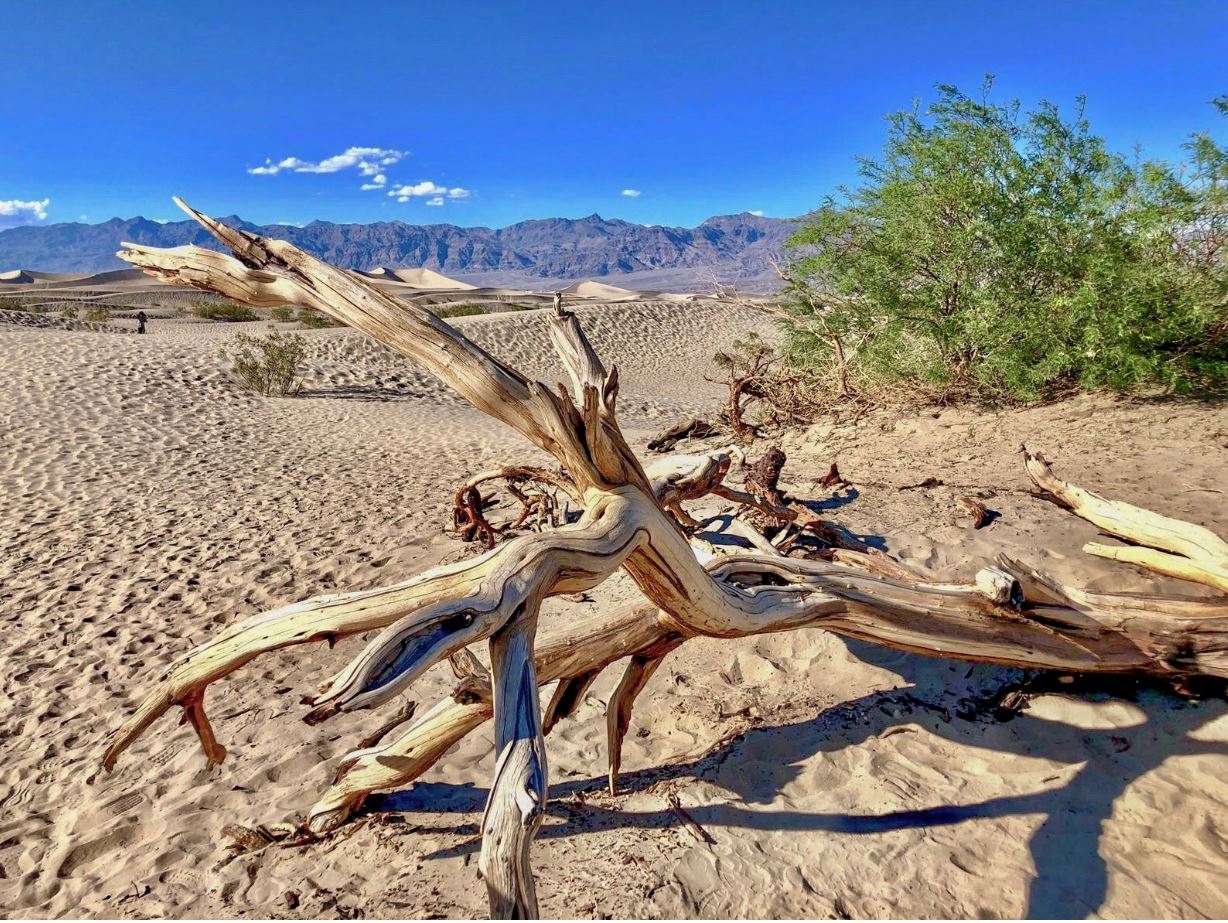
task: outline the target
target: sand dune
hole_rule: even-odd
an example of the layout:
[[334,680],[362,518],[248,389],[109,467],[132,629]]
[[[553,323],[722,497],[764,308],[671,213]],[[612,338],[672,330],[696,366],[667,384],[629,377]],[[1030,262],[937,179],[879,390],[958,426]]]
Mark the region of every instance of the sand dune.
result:
[[444,291],[461,291],[474,290],[475,286],[450,278],[432,270],[424,268],[396,268],[380,267],[370,271],[359,271],[361,275],[377,280],[404,284],[415,288]]
[[[412,789],[371,799],[368,808],[390,816],[311,846],[235,856],[222,827],[295,820],[330,778],[338,758],[401,704],[308,727],[298,698],[346,663],[363,641],[298,648],[263,657],[209,691],[210,714],[231,757],[208,772],[190,730],[166,718],[106,776],[96,770],[104,739],[173,658],[240,617],[316,594],[384,585],[466,552],[444,529],[451,489],[466,476],[499,463],[547,460],[376,342],[347,329],[309,330],[310,372],[302,398],[262,399],[236,388],[218,351],[237,331],[260,332],[265,323],[226,325],[155,318],[147,336],[8,325],[0,318],[0,623],[4,630],[0,700],[0,904],[8,916],[386,917],[485,916],[486,895],[476,875],[476,832],[495,760],[489,726],[466,739]],[[1017,672],[927,659],[805,631],[733,641],[695,640],[670,657],[638,702],[624,752],[624,793],[605,794],[605,706],[619,673],[599,678],[577,713],[548,737],[552,795],[533,860],[547,917],[1228,916],[1228,704],[1217,698],[1188,702],[1159,691],[1047,697],[1007,724],[985,705]],[[1158,579],[1079,552],[1096,530],[1030,495],[1016,450],[1021,439],[1048,450],[1069,477],[1107,493],[1224,530],[1228,517],[1223,481],[1228,408],[1088,399],[998,415],[947,409],[903,419],[877,413],[855,424],[822,423],[785,438],[793,492],[823,499],[828,514],[941,579],[964,578],[1002,551],[1094,588],[1145,590]],[[769,319],[731,304],[652,301],[577,308],[598,352],[621,370],[620,416],[635,447],[668,423],[721,405],[711,355],[751,330],[774,335]],[[548,384],[561,379],[541,311],[459,318],[466,336]],[[579,599],[551,599],[542,615],[546,629],[636,598],[622,577]],[[973,532],[954,500],[971,493],[1002,513],[988,528]],[[411,693],[425,707],[452,686],[447,666],[430,671]],[[701,845],[677,823],[666,796],[674,794],[716,842]],[[855,487],[830,497],[813,483],[834,459]],[[948,486],[900,491],[933,475]]]
[[42,289],[110,288],[118,291],[138,287],[153,287],[163,285],[138,269],[122,269],[112,271],[90,274],[58,273],[49,273],[31,270],[16,270],[0,274],[0,282],[5,282],[30,285]]
[[627,289],[590,280],[575,283],[563,289],[563,293],[585,298],[598,299],[608,301],[630,300],[638,297],[637,293]]
[[31,284],[46,282],[69,282],[89,278],[89,274],[81,273],[54,273],[23,269],[19,269],[0,273],[0,283]]
[[155,284],[156,281],[139,269],[122,269],[84,276],[53,283],[47,287],[55,287],[61,285],[75,287],[87,287],[145,285]]

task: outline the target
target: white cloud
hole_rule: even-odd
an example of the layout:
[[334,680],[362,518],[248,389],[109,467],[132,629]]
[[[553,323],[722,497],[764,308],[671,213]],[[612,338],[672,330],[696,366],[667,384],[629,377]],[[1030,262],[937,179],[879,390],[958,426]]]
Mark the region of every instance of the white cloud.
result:
[[635,198],[641,196],[641,190],[630,188],[626,188],[621,191],[620,195],[626,197]]
[[403,184],[390,189],[387,195],[401,198],[429,196],[446,193],[447,189],[431,181],[423,181],[413,185]]
[[754,216],[761,217],[765,215],[765,210],[757,209],[755,210],[750,210],[749,213]]
[[446,187],[439,185],[432,181],[422,181],[415,184],[405,184],[394,186],[388,190],[387,195],[396,198],[398,202],[404,203],[413,198],[430,198],[425,204],[435,206],[443,205],[446,199],[458,200],[467,198],[471,195],[471,191],[462,187]]
[[365,191],[385,188],[387,181],[387,176],[382,173],[377,173],[372,178],[371,182],[362,184],[360,188]]
[[51,200],[47,198],[42,200],[0,200],[0,228],[17,226],[45,220],[48,216],[47,209]]
[[[353,146],[339,154],[328,157],[318,162],[305,161],[295,157],[287,157],[275,162],[268,158],[263,165],[246,169],[248,173],[254,175],[275,175],[284,171],[324,174],[341,172],[353,168],[363,176],[376,177],[383,175],[381,168],[395,164],[407,156],[407,152],[391,149]],[[384,185],[380,183],[373,188]]]

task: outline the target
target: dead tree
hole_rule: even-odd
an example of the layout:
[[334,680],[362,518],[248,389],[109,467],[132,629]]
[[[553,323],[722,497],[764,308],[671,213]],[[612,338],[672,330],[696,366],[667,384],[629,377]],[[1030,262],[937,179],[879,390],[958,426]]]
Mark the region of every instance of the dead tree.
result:
[[[487,548],[493,548],[500,535],[514,530],[535,518],[536,524],[556,527],[565,521],[566,509],[560,507],[558,497],[560,491],[578,503],[583,502],[575,487],[564,474],[530,466],[511,466],[483,472],[470,478],[456,490],[453,500],[452,529],[466,542],[479,541]],[[485,516],[485,509],[492,500],[483,496],[480,490],[481,485],[502,480],[506,490],[521,504],[520,514],[502,526],[493,523]]]
[[[951,658],[1067,671],[1228,676],[1228,609],[1222,600],[1090,593],[1060,585],[1004,557],[965,585],[932,583],[881,554],[838,549],[833,562],[787,558],[764,540],[756,552],[716,556],[694,550],[682,525],[683,503],[724,488],[731,452],[663,458],[645,470],[615,421],[618,371],[605,369],[572,315],[559,308],[549,321],[551,340],[571,379],[571,392],[526,379],[423,308],[396,300],[357,275],[324,264],[287,243],[235,230],[177,203],[232,251],[233,256],[196,247],[164,250],[129,244],[120,257],[164,280],[200,288],[255,306],[286,304],[320,311],[373,337],[431,371],[472,405],[515,429],[558,461],[583,512],[578,522],[509,539],[476,558],[441,566],[387,588],[320,597],[240,621],[175,661],[113,737],[102,761],[106,768],[166,711],[177,705],[194,727],[210,764],[225,757],[205,714],[206,687],[268,651],[378,630],[362,652],[311,699],[310,723],[389,701],[442,659],[451,658],[460,680],[454,692],[388,743],[354,751],[342,760],[335,781],[310,811],[309,825],[321,831],[344,821],[371,791],[403,786],[419,776],[462,737],[493,716],[498,757],[483,826],[480,867],[489,892],[492,917],[533,917],[537,907],[528,855],[548,795],[544,733],[574,710],[596,675],[618,660],[629,662],[608,708],[610,787],[616,787],[621,744],[634,700],[667,653],[697,635],[729,638],[815,626],[891,647]],[[1207,530],[1103,498],[1058,479],[1039,456],[1030,456],[1027,469],[1040,488],[1106,531],[1148,548],[1113,549],[1112,557],[1228,590],[1228,546]],[[537,614],[544,598],[591,589],[622,567],[647,597],[642,605],[537,636]],[[463,649],[485,639],[490,644],[490,675]],[[542,719],[538,687],[558,681]]]

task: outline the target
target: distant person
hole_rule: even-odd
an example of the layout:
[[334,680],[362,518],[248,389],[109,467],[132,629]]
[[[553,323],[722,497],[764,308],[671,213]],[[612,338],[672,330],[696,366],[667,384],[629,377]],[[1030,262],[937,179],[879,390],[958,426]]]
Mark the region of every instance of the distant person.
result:
[[145,334],[146,330],[147,316],[144,311],[140,311],[137,316],[138,323],[137,334]]

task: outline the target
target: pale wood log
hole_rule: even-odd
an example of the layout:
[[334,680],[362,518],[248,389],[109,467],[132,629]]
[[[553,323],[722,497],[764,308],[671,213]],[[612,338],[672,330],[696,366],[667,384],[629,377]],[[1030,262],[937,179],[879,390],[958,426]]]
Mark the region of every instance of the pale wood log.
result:
[[697,499],[713,492],[723,484],[735,457],[731,450],[723,449],[717,451],[695,455],[674,455],[655,460],[646,469],[654,494],[661,505],[665,506]]
[[1215,562],[1203,562],[1191,560],[1180,555],[1167,553],[1148,548],[1132,546],[1111,546],[1093,542],[1085,543],[1083,550],[1092,555],[1134,565],[1160,574],[1211,586],[1228,594],[1228,567]]
[[543,734],[548,735],[555,725],[575,713],[592,684],[600,674],[601,669],[592,669],[573,677],[565,677],[559,681],[543,716]]
[[344,757],[331,786],[317,801],[309,813],[308,827],[320,834],[345,822],[370,793],[399,787],[419,777],[460,740],[493,716],[493,705],[489,700],[475,699],[460,701],[448,698],[437,705],[390,745],[355,750]]
[[629,726],[634,702],[669,653],[682,642],[678,640],[658,646],[650,653],[633,655],[629,660],[625,673],[610,698],[607,708],[608,791],[612,795],[616,794],[622,751],[622,743]]
[[[309,811],[309,823],[313,830],[324,831],[344,822],[371,792],[403,787],[427,770],[446,750],[494,714],[489,695],[479,700],[473,689],[457,689],[403,736],[379,748],[351,753],[343,760],[333,784]],[[587,618],[561,631],[551,632],[536,646],[535,667],[540,684],[597,673],[610,664],[637,651],[644,651],[678,638],[668,623],[652,605],[643,604]]]
[[1167,575],[1208,585],[1228,593],[1228,543],[1205,527],[1167,517],[1121,501],[1108,499],[1092,491],[1071,484],[1057,477],[1043,456],[1025,449],[1026,468],[1033,481],[1060,504],[1110,534],[1147,548],[1124,548],[1088,542],[1083,548],[1088,553],[1132,564]]
[[[734,535],[747,541],[752,548],[770,556],[783,556],[783,552],[762,533],[749,523],[724,513],[724,515],[711,517],[700,524],[700,531],[696,533],[701,536],[714,535]],[[714,522],[722,522],[722,529],[718,532],[712,532],[709,528]]]
[[[235,253],[233,257],[194,247],[166,251],[130,245],[122,257],[170,281],[208,289],[254,305],[293,304],[321,311],[375,337],[433,372],[474,406],[513,427],[557,459],[584,499],[582,522],[541,535],[522,536],[474,560],[439,568],[390,589],[322,598],[245,621],[177,663],[116,735],[103,760],[109,769],[118,754],[172,704],[182,705],[212,763],[224,756],[203,712],[207,685],[267,650],[385,628],[320,694],[313,719],[386,701],[443,656],[464,665],[464,646],[491,637],[493,677],[467,663],[460,688],[393,742],[353,753],[342,762],[337,781],[313,811],[313,826],[341,818],[370,791],[415,777],[494,710],[501,755],[484,824],[483,862],[495,915],[532,914],[535,908],[528,849],[546,798],[545,760],[537,697],[538,682],[567,681],[556,714],[570,710],[589,677],[616,659],[633,658],[612,713],[617,721],[666,649],[696,634],[729,638],[814,625],[895,648],[959,659],[1076,671],[1228,676],[1228,621],[1222,603],[1079,593],[1003,561],[967,586],[930,583],[868,555],[869,573],[844,564],[740,553],[700,564],[675,516],[685,498],[723,490],[730,457],[704,456],[679,475],[650,476],[629,448],[616,422],[617,369],[606,372],[573,316],[557,300],[550,335],[572,381],[572,395],[523,378],[430,313],[386,295],[366,280],[321,263],[291,245],[235,230],[182,206]],[[1028,460],[1036,482],[1102,528],[1178,557],[1212,578],[1227,558],[1224,542],[1205,530],[1110,501],[1060,481]],[[538,607],[545,597],[593,587],[621,565],[653,604],[621,616],[580,623],[534,645]],[[756,498],[766,509],[788,509],[800,526],[803,514],[774,494]]]
[[531,843],[543,819],[548,794],[547,765],[532,647],[541,596],[528,600],[520,617],[509,620],[492,638],[490,644],[494,690],[495,746],[498,758],[482,824],[482,844],[478,863],[488,891],[492,919],[536,919],[538,910],[530,859]]

